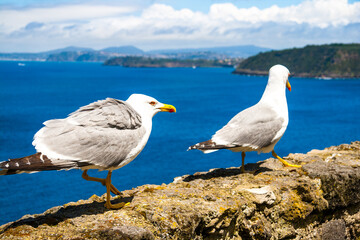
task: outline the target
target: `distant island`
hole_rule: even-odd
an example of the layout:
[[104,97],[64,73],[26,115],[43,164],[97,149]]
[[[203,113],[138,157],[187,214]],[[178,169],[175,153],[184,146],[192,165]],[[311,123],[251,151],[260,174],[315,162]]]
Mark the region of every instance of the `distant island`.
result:
[[0,53],[0,60],[7,61],[9,60],[14,61],[56,61],[63,62],[61,61],[74,62],[103,62],[115,57],[136,56],[156,58],[179,59],[212,59],[245,58],[257,54],[257,53],[271,50],[272,49],[250,45],[230,46],[220,47],[173,49],[165,49],[145,51],[133,46],[126,46],[110,47],[98,50],[95,50],[91,48],[86,48],[73,46],[44,52],[34,53]]
[[241,62],[233,73],[238,74],[261,75],[267,75],[270,67],[276,64],[282,64],[288,67],[293,76],[302,77],[331,78],[360,78],[360,44],[330,44],[328,45],[310,45],[303,48],[296,48],[277,51],[270,51],[258,54],[248,58]]
[[138,67],[169,68],[173,68],[182,67],[186,68],[209,67],[233,67],[237,65],[242,60],[238,59],[217,59],[213,60],[203,59],[180,59],[158,58],[143,57],[131,56],[126,57],[118,57],[107,60],[104,64],[106,66],[113,66],[134,67]]
[[267,75],[270,67],[276,64],[282,64],[289,68],[292,75],[297,77],[324,78],[360,78],[360,44],[356,43],[350,44],[339,44],[315,45],[309,45],[302,48],[296,48],[281,50],[273,50],[252,45],[248,45],[217,47],[180,49],[168,49],[145,51],[131,45],[127,46],[110,47],[98,50],[90,48],[76,47],[72,46],[45,52],[33,53],[0,53],[0,61],[40,61],[71,62],[102,62],[106,66],[141,67],[173,68],[174,67],[236,67],[234,74],[259,75]]

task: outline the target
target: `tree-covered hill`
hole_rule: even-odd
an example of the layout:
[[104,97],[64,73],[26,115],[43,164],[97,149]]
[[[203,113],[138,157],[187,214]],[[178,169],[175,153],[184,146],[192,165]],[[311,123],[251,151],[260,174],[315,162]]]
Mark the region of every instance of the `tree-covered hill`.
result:
[[277,51],[271,51],[257,54],[257,55],[250,57],[240,63],[233,73],[242,74],[267,75],[270,67],[276,64],[281,64],[289,68],[292,75],[302,77],[319,77],[342,78],[360,78],[360,44],[331,44],[329,45],[310,45],[303,48],[296,48]]

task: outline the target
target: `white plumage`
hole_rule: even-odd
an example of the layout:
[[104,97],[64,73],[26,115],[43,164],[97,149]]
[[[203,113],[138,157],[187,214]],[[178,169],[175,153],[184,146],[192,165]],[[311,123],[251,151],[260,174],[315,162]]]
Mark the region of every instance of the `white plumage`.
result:
[[[27,172],[32,172],[50,170],[57,170],[79,168],[84,170],[83,177],[87,180],[96,181],[100,182],[107,187],[107,201],[106,206],[109,208],[118,208],[110,203],[110,191],[116,194],[121,194],[111,183],[111,171],[120,168],[132,161],[142,150],[145,146],[149,138],[152,127],[152,116],[161,111],[174,112],[177,110],[173,106],[161,103],[151,97],[140,94],[133,94],[125,101],[110,98],[92,103],[83,107],[72,113],[67,118],[61,119],[55,119],[44,122],[44,126],[35,134],[33,143],[38,153],[23,158],[13,159],[0,163],[0,175],[6,175]],[[92,178],[87,175],[87,169],[109,170],[108,177],[104,179]]]
[[197,149],[207,153],[213,152],[222,149],[228,149],[235,152],[242,152],[242,170],[244,170],[244,164],[245,152],[256,151],[259,153],[267,153],[272,151],[274,156],[276,157],[286,165],[298,167],[297,165],[291,165],[276,155],[274,151],[274,147],[284,134],[288,124],[288,110],[285,91],[285,86],[290,90],[292,89],[288,80],[290,73],[288,69],[281,65],[276,65],[270,68],[268,82],[265,90],[259,102],[253,106],[242,111],[236,115],[223,127],[214,134],[210,140],[193,145],[189,149]]

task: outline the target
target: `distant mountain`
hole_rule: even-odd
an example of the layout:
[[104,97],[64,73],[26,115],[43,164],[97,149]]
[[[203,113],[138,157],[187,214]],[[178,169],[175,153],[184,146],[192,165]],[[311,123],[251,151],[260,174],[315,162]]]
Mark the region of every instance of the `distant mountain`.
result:
[[122,46],[118,47],[109,47],[101,50],[99,51],[110,53],[124,54],[133,55],[141,55],[145,53],[144,51],[140,49],[133,46]]
[[0,60],[6,60],[29,61],[81,61],[102,62],[112,57],[121,56],[144,54],[144,52],[136,47],[130,46],[111,47],[100,50],[95,50],[91,48],[86,48],[73,46],[69,46],[69,47],[36,53],[0,53]]
[[267,75],[270,67],[276,64],[282,64],[289,68],[292,75],[302,77],[336,78],[360,78],[360,44],[330,44],[328,45],[310,45],[303,48],[296,48],[277,51],[271,51],[259,54],[248,58],[239,64],[234,73],[241,74]]
[[8,60],[29,61],[43,61],[47,60],[50,55],[55,54],[59,54],[65,52],[92,52],[96,50],[89,48],[76,47],[74,46],[69,46],[69,47],[58,49],[47,51],[36,53],[0,53],[0,60]]
[[24,61],[28,60],[37,61],[103,61],[113,57],[126,56],[145,56],[155,58],[193,59],[207,59],[211,60],[233,58],[245,58],[252,55],[269,50],[270,49],[250,45],[245,46],[219,47],[210,48],[174,49],[147,51],[146,52],[133,46],[126,46],[110,47],[99,50],[95,50],[91,48],[86,48],[73,46],[37,53],[0,53],[0,60],[15,60]]
[[98,51],[88,48],[69,47],[64,49],[56,50],[48,56],[47,61],[72,61],[95,62],[103,62],[111,58],[119,56],[125,56],[144,55],[144,51],[133,46],[120,46],[118,47],[111,47],[99,50]]
[[149,51],[146,53],[153,54],[164,54],[169,55],[190,53],[194,54],[195,53],[211,53],[214,55],[221,55],[233,58],[246,58],[253,55],[257,54],[261,52],[265,52],[270,50],[272,49],[260,47],[252,45],[243,45],[241,46],[219,47],[201,48],[197,48],[175,49],[166,49]]
[[23,61],[45,61],[49,54],[45,53],[0,53],[0,61],[10,60]]
[[112,57],[114,57],[114,55],[100,52],[98,51],[92,51],[90,52],[63,52],[51,54],[47,57],[46,61],[50,61],[63,62],[65,61],[70,62],[103,62]]
[[86,48],[73,46],[69,46],[69,47],[58,49],[47,51],[42,53],[53,54],[64,52],[90,52],[97,51],[91,48]]

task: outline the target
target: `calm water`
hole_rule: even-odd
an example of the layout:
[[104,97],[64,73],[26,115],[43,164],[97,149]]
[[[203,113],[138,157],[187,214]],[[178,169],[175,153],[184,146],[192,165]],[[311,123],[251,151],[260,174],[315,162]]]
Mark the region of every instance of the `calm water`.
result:
[[[26,62],[24,66],[19,66],[17,62],[0,62],[0,159],[16,158],[36,153],[31,143],[33,136],[46,120],[54,118],[62,118],[82,105],[108,97],[125,99],[133,93],[142,93],[152,96],[165,103],[173,104],[178,110],[177,114],[159,113],[153,118],[153,130],[147,145],[135,161],[113,173],[113,183],[121,190],[128,189],[145,184],[158,184],[171,182],[174,177],[215,168],[237,166],[241,165],[241,155],[226,150],[206,155],[198,151],[186,151],[188,146],[208,138],[239,111],[256,103],[261,96],[268,78],[231,75],[232,69],[154,69],[105,67],[97,63],[66,63]],[[333,145],[360,140],[360,79],[350,80],[327,80],[291,78],[292,92],[287,94],[290,119],[287,131],[275,148],[280,157],[295,152],[305,153],[314,148],[321,149]],[[15,220],[26,214],[41,213],[51,207],[82,199],[87,199],[93,194],[102,195],[106,190],[99,183],[82,181],[80,170],[69,170],[7,176],[0,176],[0,224]],[[247,153],[246,162],[254,162],[271,157],[270,154]],[[93,170],[90,175],[104,177],[106,173]]]

